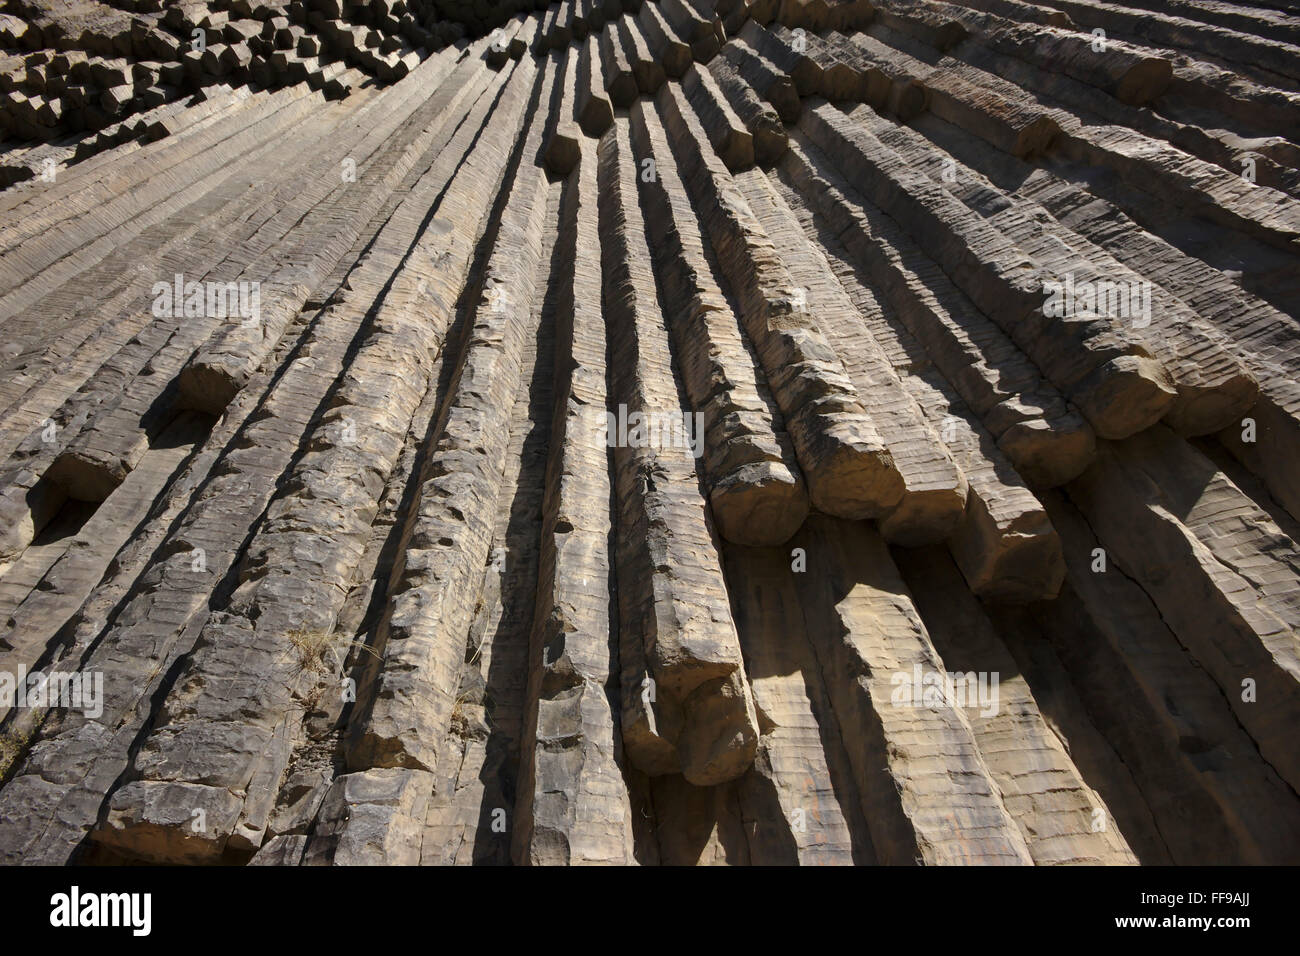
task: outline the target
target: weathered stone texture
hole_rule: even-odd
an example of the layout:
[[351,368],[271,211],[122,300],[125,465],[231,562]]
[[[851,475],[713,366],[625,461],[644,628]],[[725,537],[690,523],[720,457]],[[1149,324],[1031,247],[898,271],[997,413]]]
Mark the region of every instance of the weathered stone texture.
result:
[[7,864],[444,865],[961,865],[1297,864],[1300,856],[1300,117],[1300,20],[1291,0],[1265,6],[1194,0],[564,0],[558,3],[389,0],[0,0],[0,862]]

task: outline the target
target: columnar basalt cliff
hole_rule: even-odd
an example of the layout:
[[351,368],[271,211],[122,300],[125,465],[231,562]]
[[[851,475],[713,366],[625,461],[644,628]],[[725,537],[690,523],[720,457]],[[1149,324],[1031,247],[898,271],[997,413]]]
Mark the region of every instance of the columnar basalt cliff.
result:
[[557,5],[436,0],[5,0],[0,13],[0,685],[0,861],[10,864],[1300,864],[1300,4],[1293,0],[567,0]]

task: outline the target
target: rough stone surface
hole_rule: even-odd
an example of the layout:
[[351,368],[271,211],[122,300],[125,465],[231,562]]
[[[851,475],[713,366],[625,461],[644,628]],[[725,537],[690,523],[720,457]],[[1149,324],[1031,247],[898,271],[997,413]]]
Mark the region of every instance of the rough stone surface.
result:
[[523,3],[456,0],[0,0],[0,861],[6,864],[443,865],[1300,864],[1300,84],[1300,20],[1290,0],[1251,5],[1205,0],[770,0]]

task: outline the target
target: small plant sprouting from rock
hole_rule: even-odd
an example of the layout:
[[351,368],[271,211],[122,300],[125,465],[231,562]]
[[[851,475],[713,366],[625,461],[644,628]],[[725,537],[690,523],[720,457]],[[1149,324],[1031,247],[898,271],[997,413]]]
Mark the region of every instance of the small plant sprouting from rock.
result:
[[337,661],[337,656],[331,644],[331,632],[318,629],[295,629],[286,634],[289,643],[297,657],[298,668],[300,672],[314,673],[323,676],[334,670],[328,657]]
[[13,765],[26,750],[32,736],[31,732],[13,732],[9,733],[0,733],[0,780],[6,779]]
[[296,675],[311,674],[315,678],[312,688],[304,698],[309,708],[314,709],[319,703],[325,690],[330,684],[329,677],[345,670],[345,656],[354,648],[378,659],[378,653],[365,642],[354,639],[337,644],[335,633],[324,629],[298,628],[285,633],[290,649],[289,653],[295,657]]

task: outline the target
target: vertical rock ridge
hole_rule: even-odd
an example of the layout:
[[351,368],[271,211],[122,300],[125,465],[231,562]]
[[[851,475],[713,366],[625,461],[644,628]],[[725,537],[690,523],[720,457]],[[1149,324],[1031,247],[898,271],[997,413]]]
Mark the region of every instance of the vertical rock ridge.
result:
[[0,861],[7,864],[434,865],[970,865],[1286,864],[1300,861],[1300,643],[1300,271],[1300,22],[1291,6],[1191,0],[565,0],[544,5],[460,0],[211,2],[0,0]]

